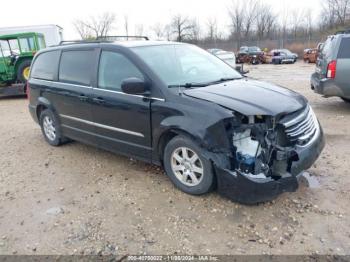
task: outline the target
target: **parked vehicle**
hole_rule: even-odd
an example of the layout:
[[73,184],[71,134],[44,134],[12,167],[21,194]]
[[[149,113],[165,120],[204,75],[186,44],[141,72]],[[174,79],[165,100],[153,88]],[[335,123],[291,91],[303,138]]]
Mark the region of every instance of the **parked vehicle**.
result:
[[311,49],[305,49],[304,52],[303,58],[304,62],[309,63],[316,63],[317,58],[318,54],[318,52],[317,48],[313,48]]
[[244,77],[220,59],[195,46],[183,43],[151,41],[101,42],[82,42],[50,48],[39,52],[34,59],[29,82],[29,110],[34,120],[39,123],[44,137],[50,145],[57,146],[70,139],[86,143],[162,166],[173,183],[184,192],[196,195],[207,193],[215,188],[223,195],[243,203],[254,203],[269,200],[286,191],[295,191],[298,186],[298,175],[313,164],[324,146],[324,141],[322,129],[311,107],[304,97],[290,90]]
[[224,50],[216,48],[212,48],[214,49],[207,49],[208,52],[215,55],[217,52],[220,52],[224,51]]
[[317,93],[321,94],[326,97],[336,96],[341,97],[345,102],[350,102],[350,85],[349,87],[350,79],[350,34],[337,34],[329,37],[323,45],[321,50],[320,50],[316,64],[316,70],[311,77],[311,88]]
[[258,47],[254,46],[250,47],[246,46],[242,46],[244,47],[241,47],[237,55],[236,63],[245,63],[256,64],[265,63],[266,61],[266,59],[263,51]]
[[50,24],[48,25],[40,25],[28,26],[8,27],[4,27],[0,28],[0,35],[10,35],[22,33],[27,33],[36,32],[41,34],[45,36],[46,46],[50,46],[57,45],[62,41],[63,41],[63,28],[57,25]]
[[216,56],[228,64],[233,68],[236,69],[236,58],[234,53],[233,52],[223,51],[219,51],[215,53]]
[[292,57],[294,58],[294,62],[296,62],[298,58],[298,54],[294,53],[287,49],[280,49],[280,51],[285,53],[287,56]]
[[41,49],[45,47],[45,40],[43,35],[38,33],[21,33],[23,34],[6,35],[0,36],[0,84],[11,84],[17,82],[24,83],[28,80],[29,76],[31,62],[36,52]]
[[292,55],[283,51],[281,50],[283,49],[274,49],[276,50],[272,50],[269,54],[271,61],[272,64],[288,64],[295,63],[295,57]]

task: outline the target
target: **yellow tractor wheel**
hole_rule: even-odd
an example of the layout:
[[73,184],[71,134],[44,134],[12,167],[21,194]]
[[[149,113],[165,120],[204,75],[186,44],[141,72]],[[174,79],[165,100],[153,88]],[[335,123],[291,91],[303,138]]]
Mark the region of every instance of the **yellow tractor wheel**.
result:
[[24,83],[29,79],[30,73],[31,60],[28,59],[26,60],[21,61],[17,68],[17,81]]
[[23,72],[22,75],[23,73],[23,77],[26,81],[27,80],[29,79],[30,71],[30,67],[25,67],[27,68],[24,68]]

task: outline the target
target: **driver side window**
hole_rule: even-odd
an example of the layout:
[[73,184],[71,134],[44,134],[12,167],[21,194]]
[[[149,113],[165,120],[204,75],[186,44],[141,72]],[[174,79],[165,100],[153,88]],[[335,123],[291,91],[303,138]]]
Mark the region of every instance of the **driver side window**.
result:
[[116,91],[121,91],[121,85],[122,81],[126,79],[131,77],[135,77],[144,80],[143,74],[139,70],[131,61],[122,54],[110,51],[102,51],[99,64],[98,83],[98,88]]

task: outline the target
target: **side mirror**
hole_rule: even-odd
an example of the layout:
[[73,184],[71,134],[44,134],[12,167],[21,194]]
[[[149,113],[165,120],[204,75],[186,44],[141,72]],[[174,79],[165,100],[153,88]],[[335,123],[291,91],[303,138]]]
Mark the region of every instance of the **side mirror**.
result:
[[243,65],[244,64],[236,66],[235,70],[236,68],[236,72],[237,70],[240,74],[244,75],[249,73],[249,70],[245,71],[244,72]]
[[134,77],[130,78],[128,78],[122,81],[121,86],[122,91],[127,94],[133,94],[135,95],[140,94],[144,94],[146,91],[146,83],[142,80],[138,78]]

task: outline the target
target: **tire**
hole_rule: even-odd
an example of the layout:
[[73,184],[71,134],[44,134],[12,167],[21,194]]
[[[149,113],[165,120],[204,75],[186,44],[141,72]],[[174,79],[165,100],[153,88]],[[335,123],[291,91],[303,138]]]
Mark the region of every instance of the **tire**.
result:
[[17,72],[17,80],[21,82],[22,83],[26,83],[27,79],[28,81],[30,67],[31,63],[31,60],[23,60],[18,67]]
[[[211,162],[207,159],[204,156],[205,151],[188,138],[183,136],[176,136],[165,147],[163,158],[164,168],[171,181],[173,182],[175,186],[184,192],[193,195],[201,195],[210,192],[214,187],[214,175]],[[194,156],[195,153],[199,160],[193,161],[191,164],[190,158]],[[202,174],[195,172],[193,168],[197,168],[195,170],[202,170]],[[184,149],[187,152],[188,158],[183,156]],[[179,160],[183,160],[185,159],[184,163],[180,164]],[[182,170],[174,171],[177,168],[182,168]],[[184,158],[179,159],[180,155]],[[194,175],[197,180],[193,179]]]
[[343,98],[342,96],[343,101],[347,102],[345,103],[350,103],[350,99],[348,98]]
[[[61,128],[57,117],[50,109],[45,109],[45,110],[41,112],[39,120],[40,126],[45,139],[50,145],[54,146],[58,146],[62,144],[68,140],[66,138],[62,136]],[[52,126],[50,128],[50,122]]]

